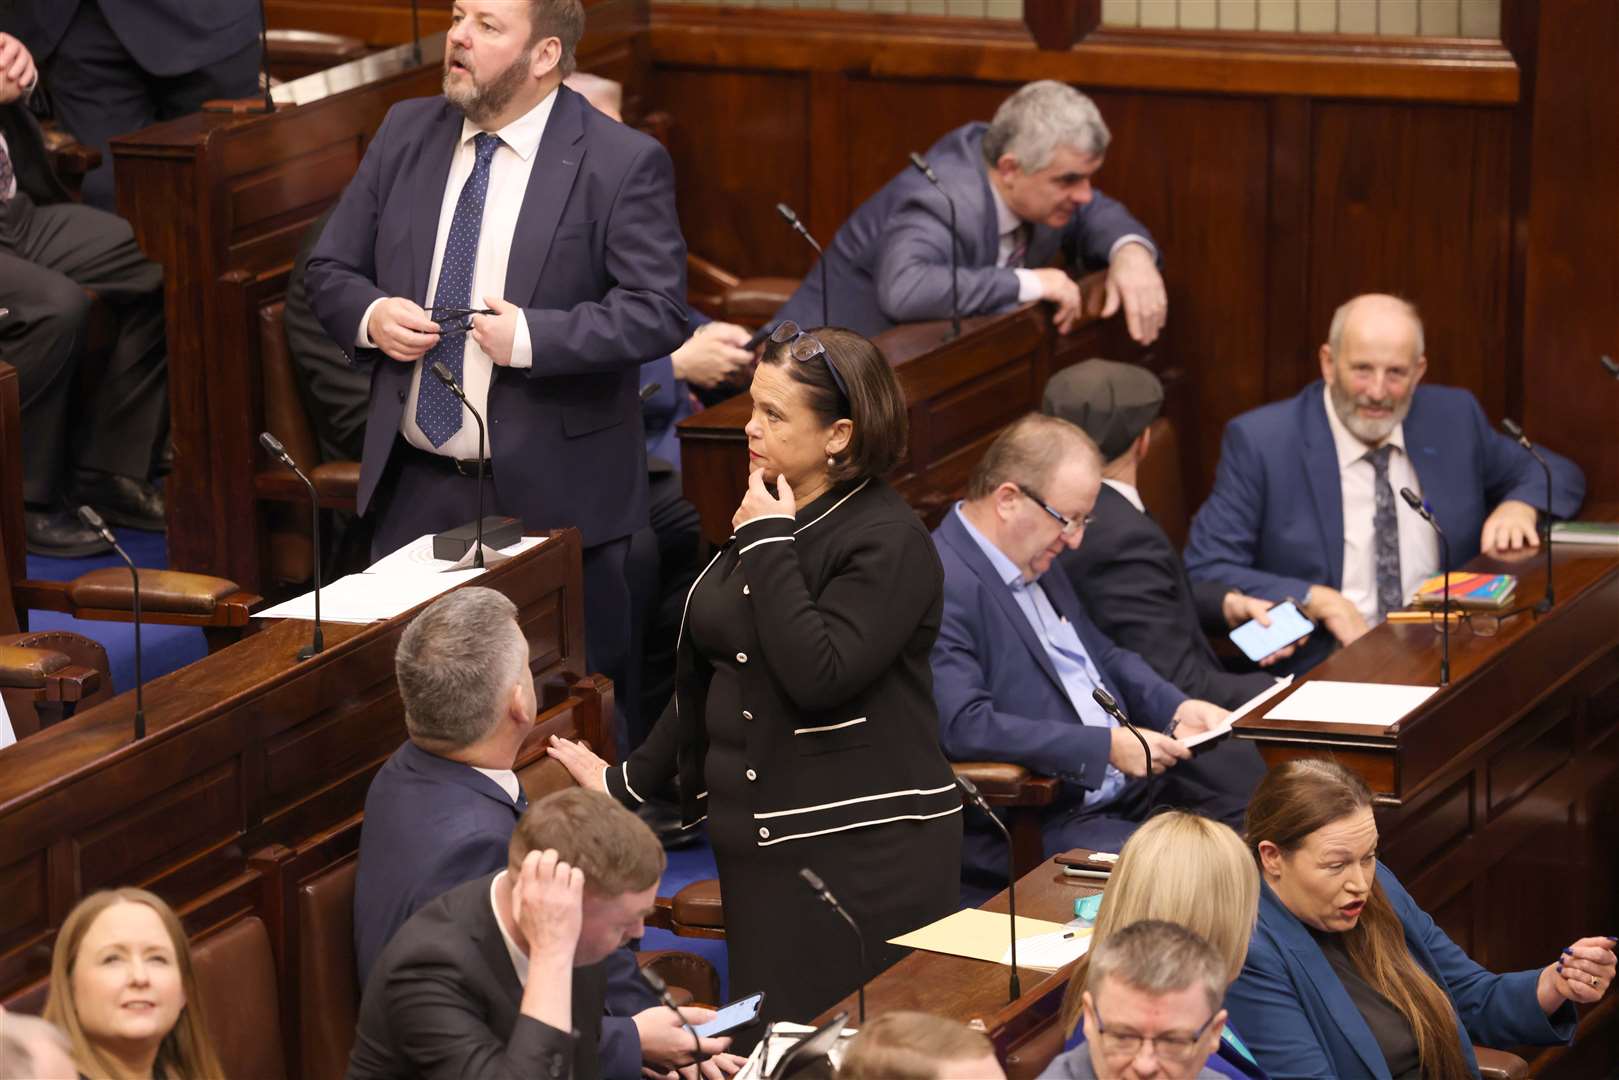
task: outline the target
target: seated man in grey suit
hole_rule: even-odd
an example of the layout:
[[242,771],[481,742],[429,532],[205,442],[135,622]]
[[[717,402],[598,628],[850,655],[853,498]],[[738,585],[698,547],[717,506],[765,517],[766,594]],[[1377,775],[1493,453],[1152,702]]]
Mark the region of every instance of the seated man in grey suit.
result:
[[[538,711],[526,641],[509,598],[487,588],[465,587],[442,596],[415,618],[400,639],[395,664],[410,737],[377,773],[367,794],[355,889],[354,929],[358,976],[363,986],[378,966],[384,948],[414,914],[447,891],[506,866],[513,829],[528,804],[512,767]],[[662,1007],[640,979],[635,954],[620,947],[603,959],[606,1020],[599,1020],[601,1076],[637,1080],[645,1063],[665,1071],[689,1056],[691,1038],[672,1012]],[[705,1022],[713,1013],[688,1009],[694,1023]]]
[[[1115,643],[1140,655],[1157,673],[1189,695],[1233,710],[1273,685],[1273,677],[1259,671],[1227,671],[1204,634],[1222,633],[1253,618],[1267,626],[1270,603],[1217,582],[1191,582],[1178,552],[1141,498],[1137,474],[1151,447],[1150,427],[1161,411],[1165,390],[1155,374],[1140,365],[1093,359],[1065,368],[1050,379],[1044,391],[1043,412],[1070,421],[1092,437],[1104,458],[1099,494],[1078,546],[1061,552],[1057,559],[1096,626]],[[1260,661],[1264,667],[1291,654],[1291,646]]]
[[1048,266],[1061,248],[1066,266],[1108,270],[1104,316],[1123,308],[1131,336],[1143,344],[1155,340],[1167,314],[1165,287],[1157,266],[1157,251],[1146,228],[1119,203],[1091,187],[1093,176],[1101,169],[1111,136],[1096,106],[1086,96],[1059,82],[1028,83],[999,107],[992,123],[972,122],[945,135],[927,151],[927,160],[941,187],[908,165],[843,224],[825,251],[827,290],[824,321],[820,270],[814,267],[775,318],[813,327],[825,321],[871,337],[899,323],[949,318],[952,304],[950,208],[940,188],[955,202],[959,269],[956,283],[961,315],[989,314],[1040,298],[1054,303],[1057,330],[1070,331],[1082,313],[1078,287],[1066,270]]
[[504,868],[458,886],[413,915],[383,951],[366,985],[347,1076],[351,1080],[406,1077],[567,1077],[590,1080],[603,1075],[597,1049],[603,1011],[606,958],[643,933],[665,863],[662,848],[645,824],[606,796],[575,788],[555,793],[528,808],[513,831]]

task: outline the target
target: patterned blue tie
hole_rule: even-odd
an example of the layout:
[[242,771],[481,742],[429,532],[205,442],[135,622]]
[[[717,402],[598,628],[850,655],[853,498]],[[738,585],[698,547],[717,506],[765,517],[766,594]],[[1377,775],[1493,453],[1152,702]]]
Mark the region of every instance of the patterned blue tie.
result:
[[[465,308],[469,305],[492,157],[502,142],[497,136],[484,132],[474,136],[476,162],[460,193],[446,241],[433,301],[434,308]],[[463,380],[463,367],[466,333],[441,331],[440,341],[423,357],[415,419],[418,426],[435,448],[440,447],[463,427],[462,403],[430,371],[435,362],[443,361],[460,384]]]
[[1394,495],[1389,479],[1389,459],[1394,447],[1389,443],[1366,453],[1365,458],[1374,468],[1374,558],[1378,616],[1382,619],[1390,611],[1402,607],[1404,602],[1398,528]]

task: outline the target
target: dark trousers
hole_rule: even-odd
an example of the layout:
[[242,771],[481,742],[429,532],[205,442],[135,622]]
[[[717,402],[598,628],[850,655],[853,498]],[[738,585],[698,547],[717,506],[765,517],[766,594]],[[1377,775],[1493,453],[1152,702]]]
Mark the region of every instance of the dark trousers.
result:
[[86,203],[108,210],[114,210],[113,161],[107,142],[113,137],[137,131],[154,123],[197,112],[207,99],[248,97],[257,93],[261,51],[257,40],[237,54],[199,70],[174,76],[155,76],[143,70],[119,40],[96,3],[81,3],[56,49],[45,62],[43,75],[59,120],[77,140],[102,152],[102,164],[85,177],[82,191]]
[[[1224,823],[1241,832],[1248,801],[1267,769],[1253,743],[1229,736],[1214,747],[1153,776],[1150,787],[1145,779],[1128,782],[1113,801],[1088,809],[1075,802],[1046,811],[1042,827],[1043,853],[1047,858],[1077,847],[1117,853],[1138,825],[1154,813],[1168,809],[1188,811]],[[1008,864],[1005,843],[1001,835],[969,815],[964,847],[964,867],[978,875],[1004,881]]]
[[[375,560],[421,537],[473,522],[477,515],[477,481],[437,463],[398,438],[373,500],[374,529],[371,549]],[[625,536],[583,549],[583,576],[587,673],[602,673],[613,680],[617,713],[615,739],[621,749],[626,744],[628,728],[634,727],[639,693],[639,657],[635,654],[627,566],[630,538]],[[513,514],[510,509],[502,506],[495,483],[485,477],[484,515]]]
[[[62,477],[70,458],[77,466],[146,479],[168,425],[162,270],[143,256],[125,220],[75,203],[37,206],[21,192],[0,207],[0,306],[12,309],[0,322],[0,356],[17,369],[20,381],[25,502],[46,507],[63,496]],[[82,356],[90,303],[84,289],[93,289],[111,309],[117,321],[116,341],[106,369],[88,402],[72,408],[71,393]]]
[[707,546],[703,543],[697,510],[682,494],[680,473],[667,468],[654,468],[649,475],[650,524],[631,536],[628,567],[637,651],[641,659],[641,698],[637,713],[638,723],[628,731],[627,751],[639,747],[673,696],[678,636],[687,592],[705,560]]

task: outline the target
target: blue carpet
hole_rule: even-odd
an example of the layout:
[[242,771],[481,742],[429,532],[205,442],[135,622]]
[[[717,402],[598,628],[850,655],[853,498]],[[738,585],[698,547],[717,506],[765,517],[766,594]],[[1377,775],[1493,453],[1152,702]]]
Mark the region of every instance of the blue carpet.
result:
[[[100,642],[107,649],[115,691],[121,693],[134,687],[134,631],[131,623],[78,620],[62,613],[33,611],[29,617],[30,630],[60,629],[77,632]],[[200,628],[147,624],[142,627],[143,678],[147,681],[177,669],[207,654],[205,639]],[[27,555],[27,571],[29,578],[67,582],[89,571],[105,567],[123,568],[123,563],[114,553],[98,556],[70,559]],[[163,534],[124,529],[115,531],[120,543],[140,568],[167,569],[166,538]]]
[[[699,843],[690,847],[668,853],[668,862],[658,891],[660,896],[671,896],[693,881],[717,878],[717,866],[705,835]],[[721,1005],[730,1000],[728,979],[726,941],[719,939],[682,937],[660,929],[648,929],[639,946],[643,950],[677,949],[697,954],[710,961],[719,972],[722,1001],[709,1004]]]

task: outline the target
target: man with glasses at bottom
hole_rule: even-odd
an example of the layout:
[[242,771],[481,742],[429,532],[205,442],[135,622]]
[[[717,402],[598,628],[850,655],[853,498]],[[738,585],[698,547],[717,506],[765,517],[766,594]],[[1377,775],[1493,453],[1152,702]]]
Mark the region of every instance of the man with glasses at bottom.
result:
[[1167,1080],[1218,1080],[1223,1075],[1206,1066],[1218,1046],[1227,1014],[1221,1005],[1228,973],[1224,961],[1203,938],[1178,924],[1146,919],[1130,925],[1097,945],[1091,953],[1089,986],[1082,999],[1084,1040],[1054,1060],[1041,1075],[1041,1080],[1121,1080],[1150,1077]]
[[[1138,654],[1119,647],[1099,631],[1081,605],[1065,572],[1053,564],[1058,552],[1078,546],[1101,487],[1101,455],[1085,432],[1062,419],[1031,413],[998,435],[970,477],[966,501],[957,504],[933,534],[945,573],[943,621],[931,658],[943,748],[952,761],[1009,761],[1065,781],[1057,800],[1043,815],[1043,847],[1047,856],[1079,846],[1114,852],[1155,806],[1171,805],[1231,823],[1239,822],[1255,778],[1232,757],[1243,748],[1217,744],[1192,763],[1190,750],[1176,738],[1216,728],[1229,716],[1224,708],[1190,697],[1157,674]],[[968,869],[999,875],[1005,866],[1004,846],[978,814],[969,817],[963,856]],[[1140,734],[1119,725],[1093,697],[1098,688],[1112,697]],[[1142,742],[1150,749],[1153,780],[1148,785]]]

